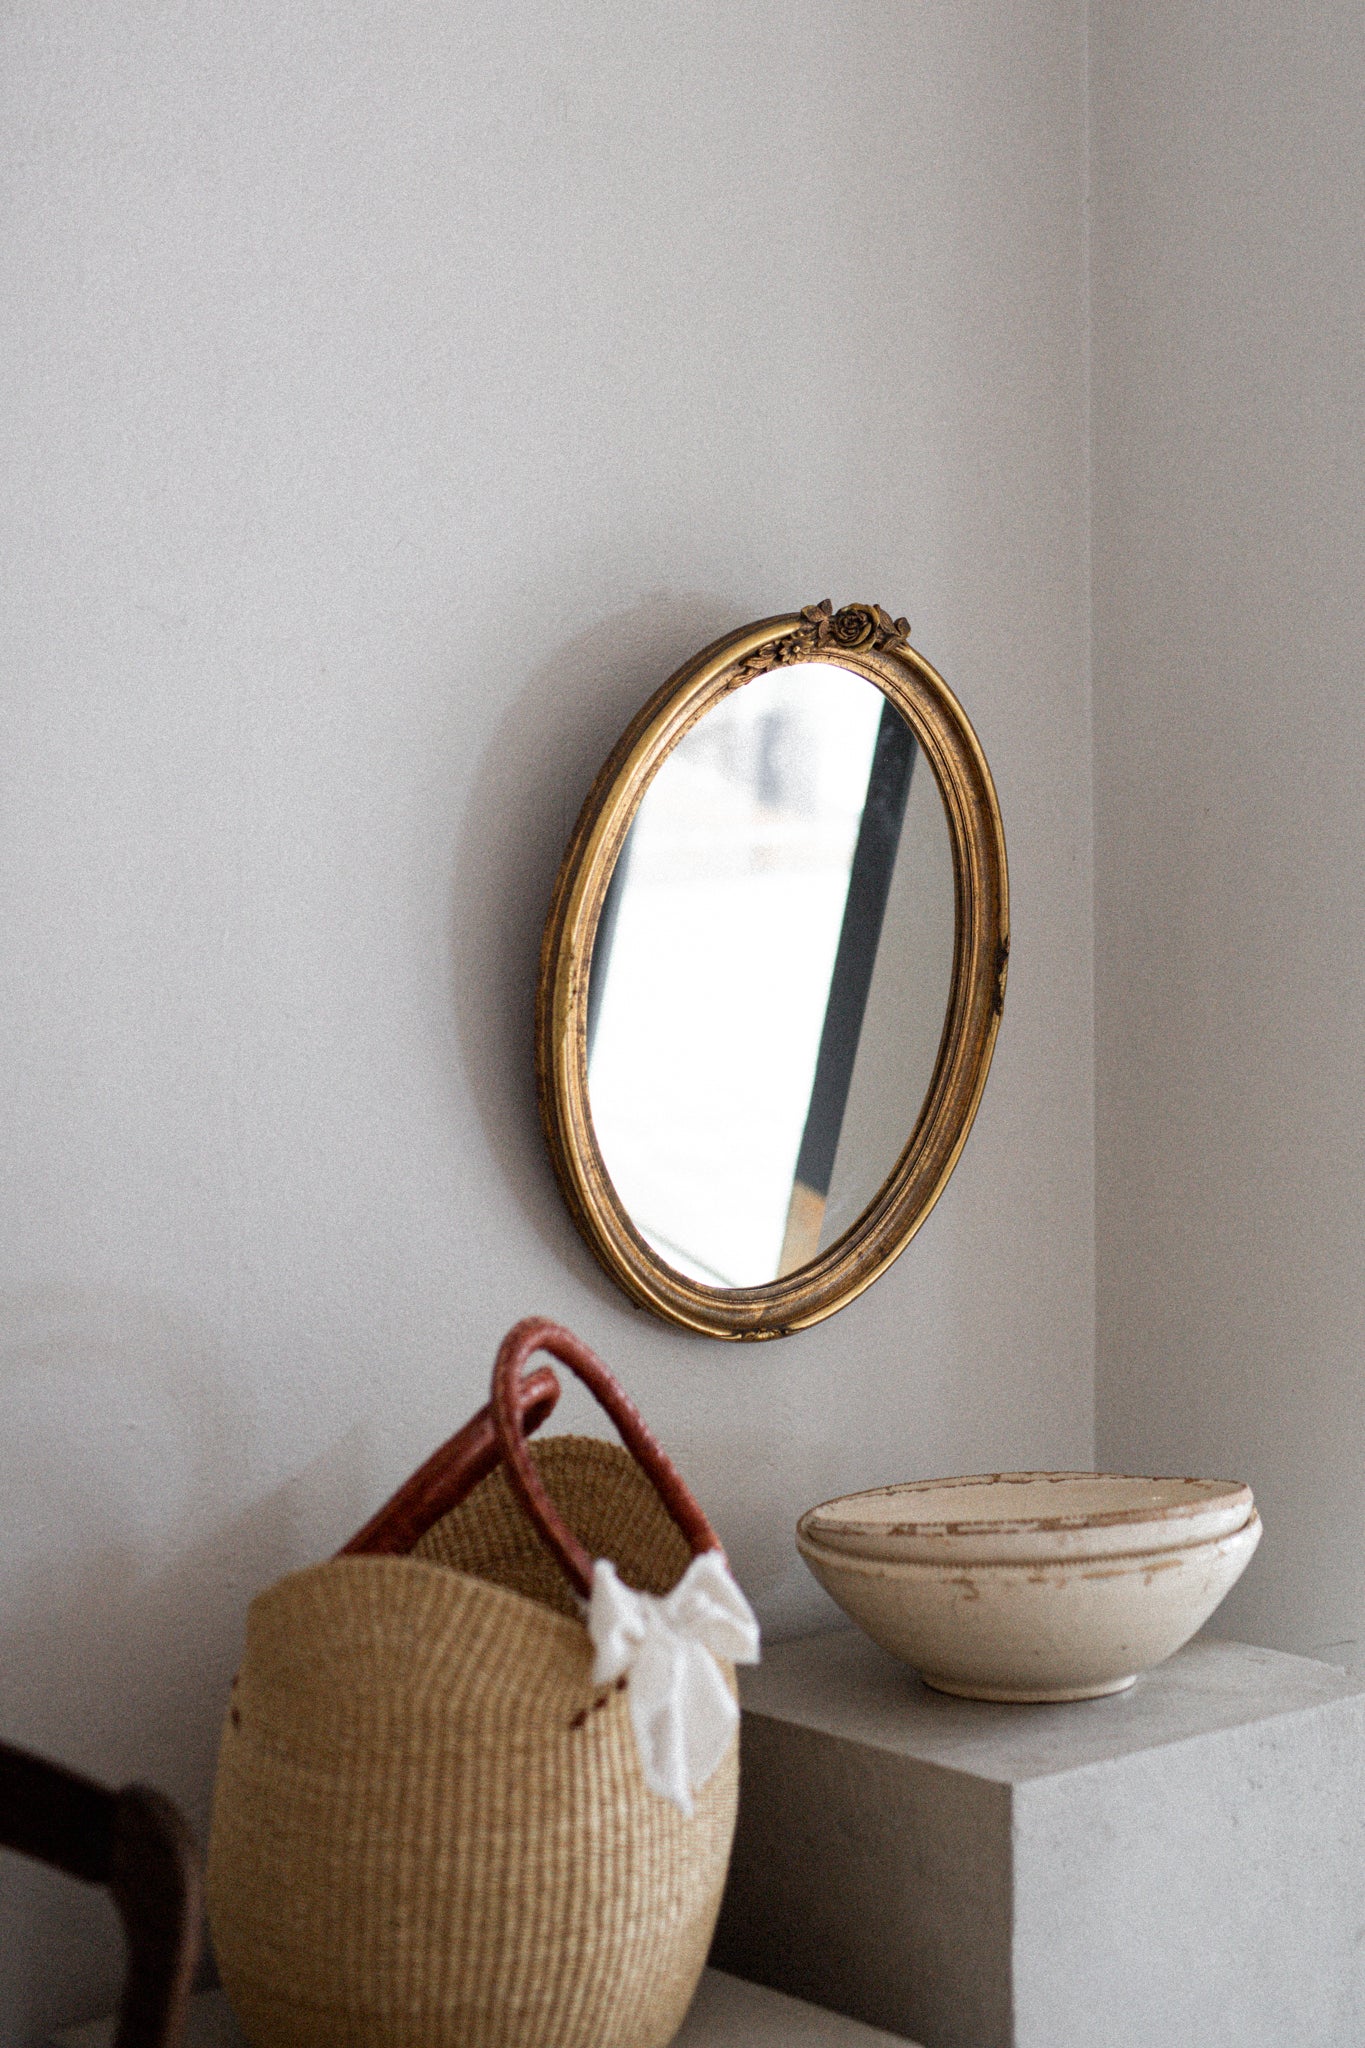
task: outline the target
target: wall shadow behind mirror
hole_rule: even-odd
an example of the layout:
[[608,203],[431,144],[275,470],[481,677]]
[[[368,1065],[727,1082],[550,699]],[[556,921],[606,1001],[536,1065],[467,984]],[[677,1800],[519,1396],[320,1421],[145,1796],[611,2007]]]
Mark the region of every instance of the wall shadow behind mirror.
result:
[[649,785],[612,874],[595,943],[588,1000],[589,1102],[605,1168],[634,1226],[665,1262],[693,1279],[721,1288],[764,1284],[806,1265],[856,1221],[886,1179],[917,1121],[934,1072],[950,989],[955,922],[952,856],[942,798],[908,723],[872,683],[833,663],[775,669],[722,699],[681,740]]
[[722,1337],[770,1337],[818,1320],[850,1299],[897,1255],[932,1206],[958,1157],[981,1093],[1003,1003],[1008,921],[1003,837],[989,771],[965,715],[937,673],[908,645],[906,626],[875,607],[823,605],[731,633],[686,664],[639,713],[597,778],[566,851],[546,928],[536,1020],[542,1118],[563,1194],[595,1254],[634,1298],[668,1318]]

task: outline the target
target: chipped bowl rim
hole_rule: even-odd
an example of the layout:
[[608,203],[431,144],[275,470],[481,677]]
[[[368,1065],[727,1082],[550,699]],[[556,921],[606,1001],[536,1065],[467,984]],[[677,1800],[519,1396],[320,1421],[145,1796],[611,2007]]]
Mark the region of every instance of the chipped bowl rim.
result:
[[[1073,1471],[1069,1472],[1001,1472],[899,1482],[833,1498],[808,1509],[798,1521],[798,1535],[840,1555],[924,1563],[1047,1562],[1174,1550],[1232,1535],[1249,1522],[1256,1512],[1252,1489],[1242,1481]],[[911,1511],[916,1497],[970,1491],[977,1512],[960,1516],[901,1514],[894,1520],[866,1514],[866,1503],[903,1500]],[[1022,1486],[1061,1488],[1046,1503],[1054,1512],[1033,1514],[981,1512],[990,1502],[975,1490]],[[1079,1482],[1092,1494],[1097,1482],[1110,1484],[1119,1494],[1115,1506],[1055,1511],[1067,1485]],[[1122,1504],[1122,1492],[1148,1489],[1147,1498]],[[1151,1489],[1165,1490],[1169,1498],[1153,1501]]]

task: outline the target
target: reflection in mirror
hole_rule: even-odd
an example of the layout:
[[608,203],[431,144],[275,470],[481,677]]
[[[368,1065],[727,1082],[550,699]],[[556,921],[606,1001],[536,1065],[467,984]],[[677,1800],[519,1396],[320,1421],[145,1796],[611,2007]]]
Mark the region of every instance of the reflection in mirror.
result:
[[665,1263],[693,1280],[720,1287],[761,1285],[807,1265],[856,1221],[882,1186],[913,1131],[934,1072],[952,981],[956,905],[949,831],[938,786],[905,719],[869,680],[827,661],[774,668],[724,695],[666,757],[644,796],[614,871],[599,922],[587,1005],[588,1077],[592,1120],[606,1169],[634,1226]]

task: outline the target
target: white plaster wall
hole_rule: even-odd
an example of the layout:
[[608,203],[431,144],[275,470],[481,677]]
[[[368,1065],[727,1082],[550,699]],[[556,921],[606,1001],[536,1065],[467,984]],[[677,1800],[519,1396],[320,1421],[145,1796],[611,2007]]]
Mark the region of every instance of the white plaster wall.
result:
[[1287,10],[1266,0],[1097,0],[1093,20],[1094,563],[1097,901],[1098,1451],[1101,1464],[1245,1475],[1261,1499],[1267,1535],[1246,1578],[1216,1620],[1222,1632],[1359,1666],[1365,1635],[1365,740],[1365,12],[1351,0]]
[[[285,1569],[327,1552],[481,1399],[497,1336],[528,1310],[563,1318],[616,1364],[709,1505],[768,1624],[790,1632],[826,1612],[790,1540],[797,1510],[832,1491],[908,1474],[1089,1460],[1093,1329],[1083,7],[984,0],[689,0],[689,5],[421,4],[18,4],[0,22],[2,520],[0,983],[0,1731],[114,1780],[144,1776],[205,1817],[220,1712],[250,1595]],[[902,608],[975,719],[998,782],[1009,841],[1016,946],[1003,1033],[977,1127],[945,1199],[896,1269],[819,1330],[759,1348],[695,1340],[635,1313],[600,1274],[568,1222],[541,1150],[530,1075],[530,1009],[539,925],[570,819],[620,725],[677,661],[724,628],[829,594]],[[19,2043],[109,2002],[118,1949],[103,1902],[0,1857],[0,2040]]]

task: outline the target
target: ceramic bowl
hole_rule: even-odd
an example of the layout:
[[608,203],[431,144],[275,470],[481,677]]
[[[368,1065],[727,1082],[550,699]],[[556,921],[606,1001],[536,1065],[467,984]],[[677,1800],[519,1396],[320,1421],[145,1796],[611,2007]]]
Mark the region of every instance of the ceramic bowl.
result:
[[[940,1515],[934,1487],[915,1488],[933,1512],[915,1526],[913,1516],[887,1520],[872,1539],[883,1544],[894,1528],[906,1543],[947,1541],[953,1526],[967,1552],[942,1549],[920,1556],[840,1548],[815,1532],[839,1521],[828,1512],[869,1496],[810,1510],[798,1526],[798,1547],[815,1575],[849,1616],[883,1647],[909,1664],[936,1690],[975,1698],[1018,1702],[1079,1700],[1121,1691],[1188,1641],[1234,1585],[1259,1543],[1261,1526],[1248,1490],[1203,1482],[1110,1479],[1107,1485],[1129,1490],[1124,1504],[1100,1506],[1093,1475],[997,1475],[986,1481],[936,1482],[937,1490],[971,1498],[974,1512],[968,1517]],[[1144,1549],[1120,1548],[1143,1523],[1099,1518],[1087,1545],[1084,1515],[1111,1516],[1135,1510],[1160,1525],[1165,1537]],[[1188,1539],[1200,1518],[1166,1512],[1201,1500],[1215,1518],[1235,1513],[1234,1493],[1243,1497],[1241,1523]],[[1021,1488],[1044,1480],[1058,1483],[1043,1499],[1057,1514],[1020,1514]],[[1157,1489],[1208,1486],[1214,1491],[1180,1498]],[[991,1486],[1001,1513],[993,1520],[989,1511]],[[1145,1505],[1135,1489],[1150,1489]]]

